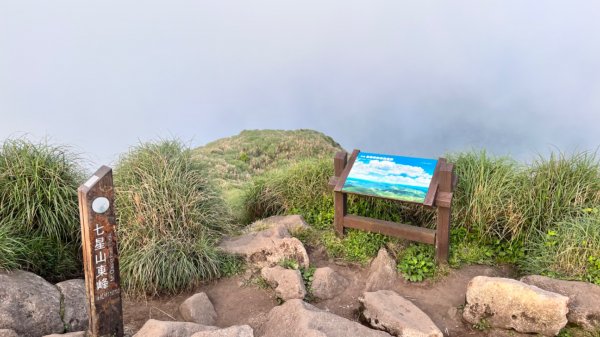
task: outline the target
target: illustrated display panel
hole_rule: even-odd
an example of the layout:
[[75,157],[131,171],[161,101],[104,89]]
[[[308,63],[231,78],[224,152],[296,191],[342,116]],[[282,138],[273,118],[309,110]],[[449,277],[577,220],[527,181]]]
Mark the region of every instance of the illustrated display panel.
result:
[[342,189],[343,192],[384,198],[419,203],[423,203],[427,194],[437,162],[435,159],[418,158],[360,152],[357,157]]

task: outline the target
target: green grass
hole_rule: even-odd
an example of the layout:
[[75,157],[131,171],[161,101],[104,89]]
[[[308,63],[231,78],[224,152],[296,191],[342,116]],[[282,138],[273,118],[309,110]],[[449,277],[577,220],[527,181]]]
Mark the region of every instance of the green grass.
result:
[[134,294],[146,294],[175,293],[191,288],[199,282],[221,276],[223,264],[231,267],[215,247],[221,235],[230,229],[230,219],[223,201],[215,186],[207,179],[206,169],[192,158],[192,153],[179,142],[168,140],[154,143],[141,144],[122,157],[115,171],[116,202],[120,226],[119,230],[120,240],[122,285],[127,292]]
[[527,235],[533,235],[545,232],[556,223],[577,215],[584,208],[596,208],[600,206],[600,162],[595,153],[579,152],[568,156],[562,153],[552,154],[548,159],[540,158],[533,163],[526,171],[530,178],[529,183],[522,191],[525,197],[523,212],[526,216],[527,227],[525,233]]
[[588,281],[600,285],[600,215],[596,212],[590,211],[598,209],[590,209],[574,217],[556,223],[545,233],[535,237],[521,266],[526,272],[535,273],[556,277]]
[[80,232],[77,191],[78,186],[83,179],[82,171],[78,165],[78,159],[67,147],[45,143],[34,143],[25,139],[9,139],[4,141],[0,150],[0,236],[0,267],[5,269],[20,268],[29,270],[51,280],[62,280],[69,277],[78,276],[82,273],[80,250]]

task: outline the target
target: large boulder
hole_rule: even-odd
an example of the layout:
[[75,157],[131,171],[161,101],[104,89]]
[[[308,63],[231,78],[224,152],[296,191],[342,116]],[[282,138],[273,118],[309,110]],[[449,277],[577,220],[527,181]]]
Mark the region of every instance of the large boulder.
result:
[[[300,265],[306,268],[309,266],[309,258],[304,246],[299,240],[291,236],[286,225],[270,226],[266,225],[264,229],[256,232],[251,231],[240,236],[226,239],[220,244],[219,248],[228,253],[241,256],[250,264],[259,268],[276,266],[280,261],[285,259],[298,261]],[[264,228],[260,226],[256,226],[257,229]]]
[[59,290],[53,285],[47,282],[42,278],[32,273],[24,271],[15,271],[13,272],[0,272],[0,329],[7,329],[14,330],[19,336],[28,337],[36,337],[56,333],[62,333],[64,330],[64,326],[60,316],[60,306],[61,296]]
[[217,317],[217,314],[212,303],[208,297],[203,291],[190,297],[180,304],[179,311],[184,320],[186,321],[204,325],[214,325]]
[[396,282],[397,276],[396,263],[385,248],[381,248],[378,253],[377,257],[372,262],[370,268],[369,275],[366,282],[366,291],[374,291],[391,289]]
[[242,325],[240,326],[234,326],[223,329],[221,329],[210,331],[206,331],[195,333],[190,337],[254,337],[253,329],[247,325]]
[[83,279],[75,279],[57,283],[56,285],[63,297],[63,321],[68,332],[87,331],[89,324],[88,308],[86,295],[85,282]]
[[300,271],[292,269],[287,269],[280,266],[276,266],[271,268],[266,267],[261,270],[261,275],[270,286],[275,288],[276,296],[284,300],[295,299],[303,299],[306,295],[306,291]]
[[320,299],[331,299],[343,292],[349,283],[344,277],[329,267],[325,267],[321,268],[317,268],[314,273],[311,287],[311,291],[314,296]]
[[388,332],[394,336],[411,337],[443,337],[443,333],[439,329],[428,316],[411,302],[391,290],[381,290],[374,292],[365,292],[360,300],[361,304],[361,313],[363,317],[372,327]]
[[559,280],[537,275],[532,275],[521,278],[522,282],[533,285],[545,290],[560,294],[569,298],[569,311],[567,315],[568,321],[590,331],[600,330],[600,286],[584,282]]
[[511,329],[524,333],[536,333],[548,336],[556,336],[567,323],[568,303],[568,297],[538,288],[513,279],[478,276],[469,281],[466,297],[467,303],[463,312],[463,318],[474,325],[484,322],[494,328]]
[[207,331],[218,330],[218,328],[213,326],[208,326],[195,323],[187,322],[159,321],[160,320],[149,319],[133,337],[189,337],[195,333],[203,331]]
[[336,315],[329,312],[323,311],[301,300],[295,299],[286,302],[282,305],[274,308],[269,312],[267,321],[262,326],[263,337],[347,337],[351,336],[372,337],[389,337],[390,335],[384,332],[370,329],[358,323]]

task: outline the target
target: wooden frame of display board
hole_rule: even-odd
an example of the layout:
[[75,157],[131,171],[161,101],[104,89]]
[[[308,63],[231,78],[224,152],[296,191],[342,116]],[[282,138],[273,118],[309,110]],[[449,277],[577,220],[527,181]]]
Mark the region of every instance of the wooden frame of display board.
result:
[[[427,228],[354,215],[347,214],[347,194],[361,194],[342,191],[359,153],[359,150],[354,150],[350,156],[344,151],[338,152],[334,158],[334,175],[329,182],[329,187],[334,191],[334,225],[336,233],[340,236],[344,236],[344,228],[351,228],[384,234],[422,243],[435,245],[437,263],[447,262],[449,254],[449,236],[451,216],[451,208],[453,192],[457,182],[457,177],[453,171],[453,164],[448,162],[445,158],[438,158],[424,201],[420,204],[426,207],[437,208],[437,226],[435,230]],[[400,201],[395,199],[376,196],[371,197]]]

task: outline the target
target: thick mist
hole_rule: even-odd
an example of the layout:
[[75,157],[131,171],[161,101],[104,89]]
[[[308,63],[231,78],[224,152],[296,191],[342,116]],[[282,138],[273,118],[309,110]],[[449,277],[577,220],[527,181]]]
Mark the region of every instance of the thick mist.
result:
[[497,154],[510,154],[524,160],[551,150],[596,150],[600,143],[600,2],[524,1],[296,1],[196,1],[92,2],[70,1],[0,1],[0,139],[26,134],[35,139],[48,137],[55,142],[70,144],[94,165],[109,163],[136,142],[177,136],[194,147],[245,129],[270,128],[285,129],[312,128],[330,135],[348,149],[437,158],[446,152],[481,147]]

